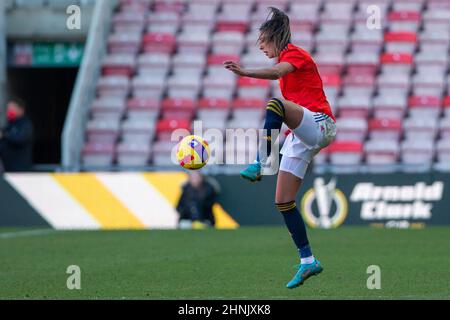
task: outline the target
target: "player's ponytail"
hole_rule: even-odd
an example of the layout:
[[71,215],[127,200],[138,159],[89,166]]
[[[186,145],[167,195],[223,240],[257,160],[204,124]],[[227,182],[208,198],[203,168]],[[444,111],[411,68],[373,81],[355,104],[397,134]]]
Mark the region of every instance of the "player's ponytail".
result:
[[291,42],[291,37],[290,24],[289,17],[282,11],[274,7],[269,7],[270,12],[268,17],[266,21],[262,24],[259,30],[260,32],[260,41],[263,40],[266,42],[273,43],[275,46],[278,54],[285,49],[287,45]]

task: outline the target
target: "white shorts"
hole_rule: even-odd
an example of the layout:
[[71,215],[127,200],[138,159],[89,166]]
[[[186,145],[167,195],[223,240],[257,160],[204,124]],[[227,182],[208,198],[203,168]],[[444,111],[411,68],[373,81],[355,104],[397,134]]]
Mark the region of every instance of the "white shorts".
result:
[[302,179],[303,179],[310,162],[319,151],[329,145],[334,140],[337,131],[335,121],[328,116],[322,113],[313,112],[306,108],[303,108],[304,114],[301,124],[287,136],[280,152],[283,155],[281,161],[279,170],[288,172]]

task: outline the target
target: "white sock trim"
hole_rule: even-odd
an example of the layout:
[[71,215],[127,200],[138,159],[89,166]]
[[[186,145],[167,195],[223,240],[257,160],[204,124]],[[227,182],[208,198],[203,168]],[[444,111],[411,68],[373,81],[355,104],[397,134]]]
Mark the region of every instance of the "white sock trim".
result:
[[315,259],[315,257],[313,256],[309,256],[311,257],[301,258],[301,262],[302,266],[304,264],[310,264],[314,263]]

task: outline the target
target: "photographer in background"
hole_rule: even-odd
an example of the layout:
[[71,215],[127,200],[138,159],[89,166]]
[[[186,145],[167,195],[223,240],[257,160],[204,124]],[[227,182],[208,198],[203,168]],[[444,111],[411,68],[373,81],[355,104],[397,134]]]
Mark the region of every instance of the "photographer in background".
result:
[[31,170],[32,160],[33,132],[33,126],[30,119],[26,115],[26,107],[24,102],[21,99],[15,98],[8,101],[6,112],[8,122],[5,128],[0,131],[0,158],[6,172],[20,172]]
[[199,226],[205,227],[207,226],[215,226],[215,221],[213,213],[213,206],[216,201],[217,195],[219,192],[219,187],[217,183],[210,178],[206,178],[196,171],[192,171],[189,176],[189,180],[182,186],[182,194],[176,208],[180,216],[179,219],[179,228],[196,228]]

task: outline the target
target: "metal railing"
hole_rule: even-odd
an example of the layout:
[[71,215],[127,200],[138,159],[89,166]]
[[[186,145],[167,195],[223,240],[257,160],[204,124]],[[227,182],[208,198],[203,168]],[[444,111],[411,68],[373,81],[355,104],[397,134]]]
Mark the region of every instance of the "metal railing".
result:
[[97,81],[100,75],[100,69],[101,59],[104,55],[106,51],[107,38],[109,34],[113,12],[117,2],[113,0],[98,0],[95,4],[90,27],[85,48],[83,60],[80,68],[78,74],[65,121],[62,137],[62,169],[68,171],[78,171],[80,167],[81,149],[84,142],[84,135],[86,124],[88,119],[90,106],[95,97]]

